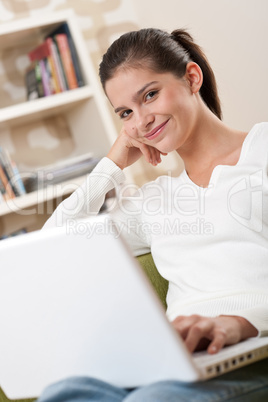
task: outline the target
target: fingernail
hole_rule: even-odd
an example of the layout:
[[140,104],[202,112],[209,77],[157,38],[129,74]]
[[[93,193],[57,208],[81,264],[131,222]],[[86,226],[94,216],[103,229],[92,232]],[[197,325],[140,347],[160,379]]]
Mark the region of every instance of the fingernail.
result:
[[213,346],[209,348],[211,354],[212,353],[216,353],[217,351],[217,350],[216,346]]

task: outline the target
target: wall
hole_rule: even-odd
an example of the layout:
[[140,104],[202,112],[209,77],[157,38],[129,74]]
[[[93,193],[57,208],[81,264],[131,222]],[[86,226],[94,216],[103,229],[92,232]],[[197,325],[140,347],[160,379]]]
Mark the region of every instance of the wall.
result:
[[[97,70],[101,56],[115,37],[124,32],[138,27],[138,26],[131,0],[8,0],[0,0],[0,26],[21,18],[42,16],[43,14],[72,8],[75,12],[76,16],[87,46]],[[17,163],[21,170],[31,170],[39,166],[52,163],[59,159],[70,156],[73,148],[72,139],[63,118],[58,119],[52,118],[46,120],[27,124],[22,127],[10,128],[0,128],[0,145],[8,149],[12,157]],[[0,108],[26,101],[26,91],[24,78],[26,69],[30,64],[27,54],[29,50],[29,43],[26,47],[22,45],[15,48],[0,49]]]
[[[268,8],[268,0],[191,0],[166,0],[165,3],[152,0],[0,0],[0,25],[15,19],[30,16],[35,16],[67,8],[73,8],[75,12],[89,51],[97,69],[101,56],[111,42],[123,32],[145,26],[154,26],[169,30],[179,27],[186,27],[205,51],[215,72],[223,107],[224,121],[234,127],[248,131],[254,123],[260,121],[267,121],[267,106],[268,81],[266,77],[268,69],[268,53],[266,43],[268,36],[268,26],[267,22]],[[24,82],[24,72],[27,62],[22,49],[17,49],[16,54],[7,54],[0,66],[0,107],[22,101],[25,95]],[[175,153],[164,159],[163,163],[157,168],[148,167],[143,161],[136,163],[136,181],[140,184],[162,173],[171,172],[179,173],[183,166],[181,161]],[[44,148],[49,143],[48,139],[56,136],[49,125],[43,127]],[[19,137],[14,133],[6,132],[1,135],[12,153],[12,138]],[[35,128],[31,126],[23,133],[26,139],[34,138]],[[40,132],[40,126],[35,129]]]
[[268,107],[267,103],[268,83],[267,77],[268,65],[268,25],[267,21],[268,11],[268,4],[267,0],[167,0],[163,3],[152,0],[135,0],[135,9],[137,13],[140,27],[154,26],[170,31],[177,28],[186,28],[203,48],[214,70],[218,84],[223,107],[224,121],[232,127],[248,131],[254,123],[268,120]]

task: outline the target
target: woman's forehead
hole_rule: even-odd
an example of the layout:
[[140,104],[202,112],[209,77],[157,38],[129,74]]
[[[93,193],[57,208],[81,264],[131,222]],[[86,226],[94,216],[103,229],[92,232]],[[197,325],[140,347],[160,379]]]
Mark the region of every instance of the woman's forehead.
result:
[[163,78],[163,74],[160,74],[146,68],[138,68],[140,69],[133,68],[121,69],[114,74],[114,76],[106,82],[105,89],[107,95],[112,104],[114,98],[118,98],[122,95],[128,94],[129,96],[133,96],[142,92],[147,88],[150,84],[158,82]]

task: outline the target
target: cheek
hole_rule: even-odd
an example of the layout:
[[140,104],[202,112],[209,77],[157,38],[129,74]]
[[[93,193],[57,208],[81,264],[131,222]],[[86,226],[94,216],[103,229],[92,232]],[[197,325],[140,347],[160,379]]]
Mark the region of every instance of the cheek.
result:
[[125,122],[124,121],[123,126],[128,135],[133,138],[137,138],[137,132],[134,122],[128,121],[130,122]]

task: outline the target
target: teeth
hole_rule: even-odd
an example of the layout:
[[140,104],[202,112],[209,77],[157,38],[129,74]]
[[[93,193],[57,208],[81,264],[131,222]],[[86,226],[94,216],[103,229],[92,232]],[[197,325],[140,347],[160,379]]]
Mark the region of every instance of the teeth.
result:
[[166,122],[162,124],[156,131],[151,134],[146,136],[146,138],[149,138],[159,132],[166,123]]
[[150,137],[154,135],[158,132],[160,132],[158,131],[162,128],[160,127],[159,129],[154,132],[150,135],[148,136]]

